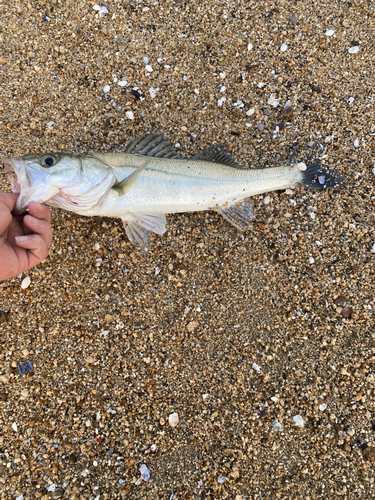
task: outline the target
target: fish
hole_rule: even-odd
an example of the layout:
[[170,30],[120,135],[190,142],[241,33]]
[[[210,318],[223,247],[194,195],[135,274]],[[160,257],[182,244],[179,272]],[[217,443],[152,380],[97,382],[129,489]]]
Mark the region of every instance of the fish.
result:
[[23,214],[31,201],[36,201],[86,216],[101,216],[121,218],[130,241],[147,251],[153,233],[164,234],[167,226],[166,214],[212,210],[219,212],[227,221],[241,231],[248,230],[255,216],[253,196],[277,190],[284,190],[300,184],[310,188],[320,189],[331,188],[342,184],[344,180],[332,170],[325,168],[320,161],[324,156],[324,147],[319,144],[312,147],[305,161],[289,160],[275,167],[261,168],[242,168],[223,145],[214,144],[194,157],[184,157],[177,153],[170,141],[161,133],[154,132],[133,140],[126,146],[123,152],[76,154],[69,152],[60,152],[40,154],[26,154],[20,157],[5,159],[4,164],[13,192],[19,193],[14,213]]

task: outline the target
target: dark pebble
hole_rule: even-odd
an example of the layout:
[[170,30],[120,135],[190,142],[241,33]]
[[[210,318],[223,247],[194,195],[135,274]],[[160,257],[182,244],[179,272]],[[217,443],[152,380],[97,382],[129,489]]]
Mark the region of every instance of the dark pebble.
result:
[[346,303],[347,302],[347,298],[345,296],[341,295],[334,300],[334,304],[337,306],[343,307]]
[[373,447],[369,447],[369,446],[364,449],[363,454],[364,458],[366,458],[366,460],[373,462],[375,461],[375,450]]
[[285,128],[285,124],[282,120],[281,122],[277,122],[276,125],[278,126],[279,130],[279,131],[283,131]]
[[24,363],[24,366],[25,368],[28,372],[32,372],[34,370],[33,367],[32,363],[28,360]]
[[240,134],[238,132],[232,131],[229,133],[234,136],[240,136]]
[[352,308],[348,307],[344,307],[342,310],[341,315],[345,318],[351,318],[353,312]]
[[19,363],[18,366],[18,371],[22,377],[23,376],[24,376],[26,372],[26,371],[25,367],[23,363]]
[[321,93],[322,91],[321,87],[314,84],[311,84],[311,90],[314,92]]
[[61,498],[64,494],[64,489],[59,487],[54,490],[49,492],[49,497],[52,499],[56,499]]
[[283,116],[287,116],[292,114],[293,112],[293,108],[289,107],[285,107],[281,112],[282,117]]
[[289,17],[288,20],[289,23],[295,26],[298,22],[298,18],[295,16],[293,15]]
[[266,116],[271,116],[271,114],[267,109],[263,108],[263,111]]

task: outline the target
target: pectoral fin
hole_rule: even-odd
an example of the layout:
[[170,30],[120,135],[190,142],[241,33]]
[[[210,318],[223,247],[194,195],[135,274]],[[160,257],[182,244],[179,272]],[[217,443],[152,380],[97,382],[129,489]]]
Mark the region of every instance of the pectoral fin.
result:
[[120,196],[124,195],[131,187],[133,187],[143,173],[144,171],[152,160],[151,159],[151,158],[146,161],[136,170],[119,183],[116,184],[111,188],[118,192]]
[[130,241],[134,244],[141,247],[145,251],[147,251],[153,233],[160,234],[164,234],[166,230],[166,219],[164,214],[152,213],[148,214],[142,213],[132,213],[127,215],[127,219],[123,221],[126,233]]

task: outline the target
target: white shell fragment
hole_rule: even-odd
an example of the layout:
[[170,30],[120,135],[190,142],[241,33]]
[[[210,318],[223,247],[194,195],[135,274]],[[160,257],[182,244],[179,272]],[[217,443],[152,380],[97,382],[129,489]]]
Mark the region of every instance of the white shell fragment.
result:
[[285,43],[283,43],[280,48],[281,53],[282,52],[286,52],[288,48],[287,44]]
[[169,415],[169,420],[168,418],[169,424],[172,428],[173,428],[177,426],[179,422],[179,417],[177,413],[173,413]]
[[305,171],[307,168],[306,164],[303,162],[301,162],[297,164],[297,168],[302,171]]
[[255,108],[250,108],[247,112],[246,110],[246,115],[249,116],[253,115],[255,111]]
[[16,432],[18,431],[18,428],[16,423],[15,421],[12,425],[12,429]]
[[357,149],[359,146],[359,140],[356,138],[354,141],[354,145]]
[[219,484],[221,484],[225,482],[227,478],[224,476],[223,475],[219,475],[218,480]]
[[334,35],[335,31],[336,30],[329,29],[331,30],[327,30],[325,33],[326,36],[330,37]]
[[254,46],[250,43],[249,43],[247,48],[249,52],[250,51],[251,51],[253,47]]
[[305,420],[299,415],[295,415],[293,418],[293,421],[297,427],[304,428],[306,424]]
[[279,422],[275,422],[273,425],[273,427],[276,431],[281,432],[284,430],[284,426],[280,423]]
[[139,485],[140,484],[142,480],[147,481],[150,479],[150,473],[148,467],[144,464],[142,464],[140,468],[141,475],[140,477],[135,484],[135,485]]
[[151,87],[149,90],[150,96],[152,99],[156,97],[156,89],[155,89]]
[[118,85],[122,87],[126,86],[128,82],[126,80],[122,80],[118,82]]
[[26,289],[30,286],[31,282],[31,280],[29,276],[28,276],[24,278],[21,283],[21,287],[22,289]]
[[106,94],[107,93],[110,91],[110,87],[109,85],[105,85],[103,88],[103,90]]
[[259,366],[260,365],[258,365],[254,362],[252,366],[252,368],[258,372],[259,374],[261,370]]
[[126,111],[125,115],[127,119],[128,118],[130,120],[134,120],[134,113],[131,111]]
[[358,53],[359,49],[359,46],[353,46],[354,47],[350,47],[348,50],[348,51],[350,54],[354,54]]
[[146,71],[150,73],[153,72],[153,69],[151,65],[146,65],[145,67]]
[[327,405],[325,404],[321,404],[320,406],[319,404],[319,409],[320,411],[324,411],[327,407]]
[[354,98],[352,97],[350,97],[348,101],[349,103],[350,106],[354,101]]
[[273,107],[277,107],[279,104],[280,100],[275,98],[274,94],[271,94],[268,100],[268,104],[272,105]]

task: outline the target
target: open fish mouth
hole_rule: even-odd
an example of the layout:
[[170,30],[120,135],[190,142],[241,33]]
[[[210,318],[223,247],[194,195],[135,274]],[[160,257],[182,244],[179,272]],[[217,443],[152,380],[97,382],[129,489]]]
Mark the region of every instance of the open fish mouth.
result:
[[30,188],[30,180],[27,171],[26,165],[24,161],[20,158],[13,158],[9,159],[4,159],[4,166],[8,176],[9,181],[11,185],[12,191],[15,193],[20,193],[22,185]]

